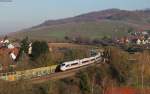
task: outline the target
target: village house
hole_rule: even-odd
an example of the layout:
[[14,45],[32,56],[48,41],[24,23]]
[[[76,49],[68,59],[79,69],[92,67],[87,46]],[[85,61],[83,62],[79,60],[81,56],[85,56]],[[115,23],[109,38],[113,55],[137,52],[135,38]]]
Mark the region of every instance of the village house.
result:
[[2,39],[0,42],[0,59],[1,57],[0,64],[0,70],[7,70],[8,69],[10,65],[14,65],[16,63],[14,63],[16,60],[19,54],[20,47],[19,43],[12,43],[7,39]]

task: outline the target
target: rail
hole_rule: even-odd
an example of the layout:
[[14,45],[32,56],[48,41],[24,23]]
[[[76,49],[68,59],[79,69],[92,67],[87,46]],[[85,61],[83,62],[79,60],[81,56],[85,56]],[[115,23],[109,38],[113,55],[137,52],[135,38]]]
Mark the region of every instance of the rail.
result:
[[22,71],[18,71],[5,73],[0,73],[0,78],[1,80],[10,81],[14,81],[22,79],[31,79],[39,77],[48,76],[46,75],[54,74],[58,66],[59,65],[55,65],[51,66],[43,67],[32,69]]

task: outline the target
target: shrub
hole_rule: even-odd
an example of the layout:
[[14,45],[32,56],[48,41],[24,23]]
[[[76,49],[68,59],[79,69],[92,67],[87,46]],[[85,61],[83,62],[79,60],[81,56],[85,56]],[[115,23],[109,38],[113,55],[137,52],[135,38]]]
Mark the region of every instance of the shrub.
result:
[[90,85],[89,81],[88,74],[84,72],[82,72],[79,74],[80,84],[80,88],[83,94],[90,94]]
[[32,43],[32,53],[31,58],[33,61],[40,57],[40,56],[44,54],[49,53],[49,49],[48,44],[44,41],[36,41]]

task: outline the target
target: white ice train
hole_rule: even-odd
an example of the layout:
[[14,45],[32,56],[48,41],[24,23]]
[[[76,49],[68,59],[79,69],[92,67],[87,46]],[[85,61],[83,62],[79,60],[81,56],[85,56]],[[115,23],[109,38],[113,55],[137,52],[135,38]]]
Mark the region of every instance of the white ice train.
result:
[[91,64],[97,61],[101,60],[101,54],[99,53],[95,56],[94,56],[87,58],[79,59],[72,61],[65,62],[60,65],[60,70],[63,71],[69,70],[75,68],[76,68],[90,64]]

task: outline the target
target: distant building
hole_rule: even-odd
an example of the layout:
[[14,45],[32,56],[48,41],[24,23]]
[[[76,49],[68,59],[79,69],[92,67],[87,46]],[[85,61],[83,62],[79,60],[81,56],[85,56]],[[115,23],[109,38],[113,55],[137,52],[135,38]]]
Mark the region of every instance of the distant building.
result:
[[10,56],[13,61],[15,61],[17,58],[19,54],[19,50],[21,49],[18,48],[14,48],[10,50]]
[[14,49],[15,48],[13,44],[12,46],[11,42],[10,45],[9,43],[7,47],[9,48],[7,49]]
[[145,45],[146,43],[146,41],[144,40],[142,40],[142,44]]
[[9,43],[9,40],[7,39],[2,42],[4,43]]
[[[2,39],[0,42],[0,49],[5,48],[8,52],[10,56],[10,57],[14,62],[16,60],[19,54],[19,51],[20,47],[19,43],[12,43],[7,39]],[[6,55],[6,52],[5,53]]]
[[28,54],[31,55],[32,53],[32,43],[29,44]]
[[20,48],[21,47],[19,43],[15,42],[12,42],[14,43],[10,43],[16,48]]
[[127,38],[129,37],[123,37],[119,39],[118,38],[116,42],[120,44],[125,44],[130,42],[131,41]]
[[147,43],[150,44],[150,36],[147,40]]
[[148,32],[144,31],[141,33],[144,35],[148,35]]
[[139,38],[136,42],[137,45],[140,45],[141,44],[141,40]]

